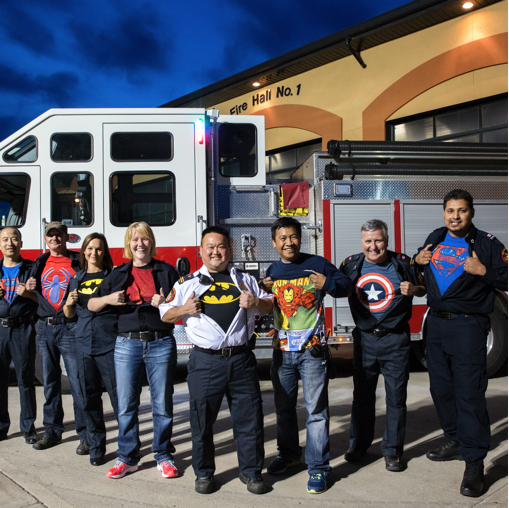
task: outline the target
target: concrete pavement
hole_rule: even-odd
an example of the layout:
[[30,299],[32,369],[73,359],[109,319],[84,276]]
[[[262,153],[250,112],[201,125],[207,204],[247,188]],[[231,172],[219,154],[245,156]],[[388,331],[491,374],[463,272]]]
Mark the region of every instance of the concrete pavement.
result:
[[[489,380],[488,404],[492,425],[492,446],[486,462],[485,493],[477,499],[460,496],[459,489],[465,465],[459,461],[433,463],[425,458],[425,451],[441,444],[442,434],[429,393],[427,372],[412,372],[409,385],[408,418],[405,458],[407,469],[400,473],[387,473],[379,446],[385,422],[384,386],[381,380],[377,393],[377,412],[376,441],[362,460],[354,465],[344,462],[343,455],[348,447],[350,407],[353,387],[349,362],[338,362],[341,371],[340,376],[331,382],[330,393],[331,419],[331,472],[328,492],[320,495],[307,494],[306,487],[308,476],[304,465],[281,477],[263,474],[268,490],[264,496],[250,495],[238,478],[237,460],[228,408],[224,402],[215,427],[217,492],[207,496],[195,493],[191,458],[188,395],[184,369],[179,369],[174,398],[174,444],[177,450],[175,457],[181,476],[175,479],[162,479],[150,449],[152,434],[150,402],[148,388],[143,389],[140,416],[140,433],[143,457],[138,471],[119,480],[107,479],[106,473],[116,460],[116,437],[118,429],[105,392],[104,396],[108,433],[107,464],[99,467],[90,466],[88,457],[75,455],[75,449],[79,441],[73,427],[72,399],[70,395],[64,395],[66,429],[61,444],[46,451],[37,451],[25,443],[18,426],[19,400],[17,387],[9,387],[11,426],[9,439],[0,443],[0,508],[40,507],[56,508],[133,507],[230,507],[267,505],[282,508],[299,506],[392,507],[418,506],[423,507],[494,507],[507,506],[507,448],[507,377]],[[267,367],[262,367],[260,373],[264,401],[266,466],[276,453],[275,417],[272,388]],[[305,407],[300,396],[298,407],[301,432],[301,444],[305,444]],[[38,411],[37,428],[42,433],[42,405],[44,400],[42,387],[37,387]]]

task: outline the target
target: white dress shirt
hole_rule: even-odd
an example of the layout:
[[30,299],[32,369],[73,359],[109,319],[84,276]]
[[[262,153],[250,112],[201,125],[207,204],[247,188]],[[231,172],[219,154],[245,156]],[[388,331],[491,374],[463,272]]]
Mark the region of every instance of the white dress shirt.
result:
[[[240,308],[230,325],[226,333],[214,320],[202,313],[183,316],[182,320],[188,337],[193,344],[204,349],[220,349],[245,344],[253,334],[255,326],[255,316],[260,314],[256,308],[246,309]],[[204,265],[198,271],[181,279],[177,282],[164,303],[159,306],[161,319],[169,309],[182,306],[194,292],[196,298],[200,298],[213,285],[200,283],[199,278],[200,272],[213,280],[213,276]],[[273,299],[273,296],[260,289],[256,280],[253,276],[241,271],[229,264],[228,269],[234,283],[241,293],[247,291],[261,299]]]

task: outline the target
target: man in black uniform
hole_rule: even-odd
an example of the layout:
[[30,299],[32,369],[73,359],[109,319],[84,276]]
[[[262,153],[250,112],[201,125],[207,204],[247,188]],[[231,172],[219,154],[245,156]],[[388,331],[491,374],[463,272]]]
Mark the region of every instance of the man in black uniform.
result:
[[494,236],[476,229],[472,222],[475,213],[472,196],[467,191],[456,189],[446,194],[443,205],[445,226],[432,232],[416,256],[415,261],[424,268],[424,276],[430,310],[427,320],[427,360],[430,379],[430,391],[447,441],[444,445],[427,453],[428,460],[443,461],[464,458],[466,467],[460,491],[465,496],[477,497],[482,493],[484,468],[483,461],[489,448],[490,429],[485,397],[488,381],[486,365],[486,343],[490,325],[489,313],[494,312],[495,290],[507,291],[507,250]]
[[34,424],[36,417],[36,398],[34,382],[35,378],[35,360],[36,352],[34,324],[36,319],[37,297],[30,289],[35,289],[35,281],[28,282],[33,265],[32,261],[21,259],[20,251],[22,244],[20,231],[16,228],[6,227],[0,232],[0,249],[4,257],[0,261],[0,420],[0,440],[6,439],[10,424],[8,409],[8,387],[10,363],[13,361],[18,383],[21,410],[20,415],[20,429],[24,436],[26,444],[34,444],[37,440]]
[[348,462],[357,462],[366,452],[374,438],[376,389],[380,372],[384,376],[386,396],[386,426],[381,445],[387,470],[397,472],[403,469],[400,459],[403,453],[406,424],[406,404],[410,347],[410,330],[408,322],[411,317],[413,296],[424,296],[425,288],[417,285],[417,274],[412,257],[387,250],[388,240],[388,230],[385,222],[374,219],[366,222],[361,228],[361,240],[363,252],[349,257],[342,262],[341,271],[349,276],[357,288],[349,298],[350,307],[356,326],[353,333],[354,339],[354,389],[350,433],[350,447],[344,457]]

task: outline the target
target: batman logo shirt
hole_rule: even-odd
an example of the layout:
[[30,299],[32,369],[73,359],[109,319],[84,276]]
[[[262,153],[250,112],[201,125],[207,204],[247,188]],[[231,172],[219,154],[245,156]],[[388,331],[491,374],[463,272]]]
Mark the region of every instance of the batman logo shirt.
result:
[[104,278],[104,273],[102,270],[101,272],[91,273],[87,273],[82,280],[79,285],[78,290],[78,295],[79,303],[82,307],[86,308],[89,300],[92,295],[97,289],[99,285],[103,282]]
[[241,292],[235,285],[227,270],[224,272],[211,274],[214,279],[214,283],[200,298],[203,313],[216,322],[226,333],[230,325],[239,309],[239,303]]

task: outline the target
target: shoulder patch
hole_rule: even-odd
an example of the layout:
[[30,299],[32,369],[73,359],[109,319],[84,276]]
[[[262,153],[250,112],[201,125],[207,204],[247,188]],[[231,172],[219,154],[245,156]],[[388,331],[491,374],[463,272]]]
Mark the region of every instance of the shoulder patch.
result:
[[486,235],[490,240],[494,240],[496,237],[494,235],[487,233]]
[[176,295],[176,291],[175,288],[172,288],[172,289],[165,300],[165,303],[169,303],[173,301]]
[[501,255],[503,260],[507,265],[508,262],[508,251],[505,247],[502,251]]

